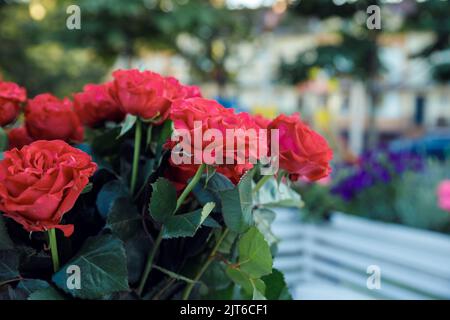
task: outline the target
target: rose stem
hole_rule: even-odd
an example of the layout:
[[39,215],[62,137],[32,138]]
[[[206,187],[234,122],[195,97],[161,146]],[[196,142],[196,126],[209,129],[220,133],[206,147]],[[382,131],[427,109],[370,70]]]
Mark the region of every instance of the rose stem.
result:
[[[164,225],[160,231],[153,245],[152,251],[150,253],[148,257],[147,263],[145,267],[143,275],[137,289],[137,295],[141,296],[146,282],[149,275],[152,269],[153,265],[153,261],[154,259],[163,237]],[[192,190],[199,181],[206,166],[205,164],[201,164],[196,173],[187,186],[177,201],[176,209],[175,209],[174,213],[179,209],[181,205]]]
[[217,251],[229,232],[229,228],[225,228],[221,236],[214,247],[207,259],[203,265],[199,270],[193,280],[195,280],[193,282],[188,284],[185,289],[182,296],[182,300],[186,300],[188,299],[190,295],[192,290],[197,282],[199,281],[214,259]]
[[[193,288],[196,283],[200,280],[204,273],[212,262],[213,261],[217,251],[229,232],[229,228],[226,228],[213,249],[210,254],[208,258],[204,264],[194,278],[192,283],[189,283],[186,287],[183,293],[182,297],[183,301],[188,299]],[[260,179],[255,187],[252,192],[255,193],[273,176],[267,175]]]
[[49,241],[52,259],[54,272],[57,272],[59,269],[59,264],[58,251],[57,246],[56,233],[54,228],[48,230]]
[[252,192],[254,193],[254,194],[258,192],[263,185],[273,176],[271,175],[266,175],[262,177],[257,183],[255,187]]
[[134,152],[133,161],[132,172],[130,190],[131,194],[133,195],[136,187],[138,172],[139,163],[140,151],[142,136],[142,127],[140,118],[137,118],[136,122],[135,135],[135,139]]
[[177,201],[175,212],[179,211],[178,210],[181,206],[186,198],[197,184],[201,178],[202,174],[206,167],[206,164],[201,164],[196,173],[189,183],[180,196]]

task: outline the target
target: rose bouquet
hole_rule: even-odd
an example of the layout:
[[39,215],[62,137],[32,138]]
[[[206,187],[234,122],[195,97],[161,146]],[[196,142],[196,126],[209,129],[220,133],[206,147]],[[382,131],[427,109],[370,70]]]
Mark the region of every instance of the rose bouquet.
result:
[[277,240],[269,228],[275,216],[271,209],[281,206],[302,206],[301,198],[289,188],[289,180],[301,178],[316,180],[329,175],[332,152],[323,138],[303,123],[298,115],[280,115],[274,121],[224,108],[215,101],[203,98],[199,89],[149,71],[121,70],[114,72],[112,81],[101,85],[90,84],[70,98],[59,99],[50,94],[42,94],[27,100],[25,89],[8,82],[0,82],[0,144],[2,149],[0,166],[0,299],[243,299],[288,299],[289,293],[281,273],[272,267]]

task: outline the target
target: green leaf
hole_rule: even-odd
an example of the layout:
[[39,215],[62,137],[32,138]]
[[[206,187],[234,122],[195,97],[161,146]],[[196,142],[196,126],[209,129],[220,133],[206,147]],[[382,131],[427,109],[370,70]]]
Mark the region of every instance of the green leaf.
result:
[[252,211],[252,175],[247,173],[241,180],[237,186],[231,190],[222,191],[220,195],[222,206],[222,211],[225,223],[230,230],[241,233],[245,232],[253,224]]
[[249,294],[253,293],[253,286],[248,275],[243,272],[239,269],[228,266],[226,270],[226,273],[231,280],[238,285],[246,292]]
[[208,202],[203,208],[190,213],[179,215],[173,216],[168,219],[165,224],[163,231],[163,238],[191,237],[194,236],[198,229],[213,210],[215,206],[215,202]]
[[272,265],[273,263],[270,248],[263,236],[256,227],[253,227],[243,235],[239,241],[239,264],[240,270],[248,274],[252,278],[259,278],[272,272]]
[[8,234],[8,232],[5,224],[2,215],[0,215],[0,250],[6,250],[13,249],[14,247],[14,245]]
[[263,235],[266,241],[268,242],[269,246],[271,246],[279,241],[279,240],[271,230],[271,223],[275,220],[276,214],[271,210],[264,208],[259,208],[253,211],[253,215],[256,226]]
[[8,136],[5,130],[0,126],[0,152],[8,149]]
[[303,203],[299,194],[283,183],[277,184],[277,181],[273,178],[267,181],[261,189],[257,192],[254,200],[256,205],[268,207],[295,207],[299,208],[303,207]]
[[266,289],[265,283],[261,280],[259,279],[255,279],[257,280],[251,280],[253,291],[252,300],[267,300],[265,296],[264,297],[264,293]]
[[122,122],[122,127],[120,133],[117,137],[117,139],[121,137],[126,134],[126,133],[132,129],[137,120],[137,117],[133,115],[129,114],[127,114],[127,115],[123,123]]
[[[127,262],[122,241],[113,235],[106,234],[88,238],[76,256],[74,257],[53,276],[52,280],[59,288],[75,297],[85,299],[98,299],[115,292],[129,290],[127,278]],[[69,276],[66,271],[70,265],[75,265],[80,268],[81,278],[81,289],[69,289],[66,284]]]
[[266,285],[266,289],[265,296],[270,300],[292,300],[292,296],[290,295],[289,290],[285,281],[284,276],[279,270],[273,269],[271,274],[263,277],[262,279]]
[[221,225],[215,220],[209,216],[209,217],[206,218],[203,224],[203,226],[209,227],[212,228],[221,228]]
[[109,229],[115,234],[122,240],[125,241],[129,239],[135,235],[137,231],[142,225],[142,219],[137,210],[137,208],[131,201],[128,197],[121,197],[116,199],[108,215],[106,224],[105,228]]
[[9,280],[16,278],[20,275],[18,270],[19,264],[19,256],[16,251],[10,250],[4,250],[0,251],[0,282],[6,281]]
[[165,223],[172,217],[174,213],[176,208],[177,196],[175,188],[171,182],[164,178],[159,178],[156,182],[152,184],[153,190],[150,202],[150,208],[149,208],[151,216],[157,221],[161,223]]
[[201,205],[203,205],[209,202],[215,202],[216,206],[213,212],[221,212],[222,208],[220,194],[224,191],[233,189],[235,186],[227,177],[217,172],[216,173],[209,178],[209,179],[204,175],[199,183],[195,187],[193,191],[194,195]]
[[209,289],[220,290],[224,289],[230,285],[230,279],[225,272],[225,268],[223,263],[218,261],[213,261],[210,265],[206,270],[201,279],[201,280]]
[[33,293],[40,290],[49,288],[50,284],[45,281],[37,279],[25,279],[20,281],[17,287],[17,289],[23,290],[25,292],[26,296],[28,296]]
[[125,186],[118,180],[113,180],[104,184],[97,197],[96,204],[98,210],[101,216],[105,219],[107,219],[109,213],[116,199],[123,196],[127,195],[127,191]]
[[82,194],[85,194],[90,192],[90,190],[91,192],[93,188],[93,184],[92,183],[88,183],[84,189],[83,188]]
[[65,300],[65,297],[54,288],[53,287],[49,287],[47,288],[38,290],[34,292],[29,295],[28,300],[37,300],[41,301],[50,300]]

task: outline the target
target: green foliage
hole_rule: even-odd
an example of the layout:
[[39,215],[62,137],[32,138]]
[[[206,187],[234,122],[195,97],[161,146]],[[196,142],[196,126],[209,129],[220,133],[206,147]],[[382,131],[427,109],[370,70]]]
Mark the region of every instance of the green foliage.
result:
[[[120,291],[128,291],[127,270],[125,252],[122,241],[111,235],[105,234],[87,239],[79,253],[75,256],[53,276],[53,282],[62,290],[77,298],[90,299],[98,299],[106,296],[109,294]],[[81,271],[81,289],[69,289],[67,285],[68,274],[66,272],[68,266],[75,265],[79,267]]]
[[161,223],[166,223],[173,215],[175,211],[176,207],[176,202],[177,196],[175,187],[167,179],[163,178],[159,178],[156,182],[152,184],[153,191],[152,196],[150,202],[150,213],[153,218],[157,221]]
[[220,195],[222,206],[222,210],[225,223],[230,230],[240,233],[244,232],[253,224],[252,217],[252,209],[253,205],[252,200],[252,174],[246,173],[237,186],[230,190],[223,190]]
[[191,237],[194,236],[198,229],[204,222],[209,215],[215,207],[215,202],[209,202],[202,208],[190,213],[180,215],[176,215],[169,218],[166,222],[163,231],[163,238]]

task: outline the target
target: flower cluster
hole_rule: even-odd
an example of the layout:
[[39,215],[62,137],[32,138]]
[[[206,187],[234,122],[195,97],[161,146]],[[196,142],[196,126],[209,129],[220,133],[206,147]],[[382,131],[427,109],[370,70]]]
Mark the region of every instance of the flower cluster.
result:
[[353,165],[344,164],[336,168],[338,175],[343,174],[343,177],[337,176],[337,181],[332,188],[332,192],[337,194],[343,199],[349,201],[355,197],[359,192],[379,184],[386,184],[398,177],[404,172],[410,170],[418,171],[422,169],[424,165],[422,158],[418,156],[408,153],[391,152],[388,150],[375,150],[364,153],[359,159],[357,164]]
[[[307,126],[297,114],[291,116],[281,115],[273,120],[243,112],[238,113],[202,96],[198,87],[185,85],[172,77],[166,77],[150,71],[119,70],[112,73],[112,81],[102,84],[88,84],[72,97],[59,98],[47,92],[28,99],[25,90],[14,83],[0,82],[0,131],[3,149],[7,131],[8,145],[0,154],[0,237],[13,247],[6,254],[15,255],[11,274],[29,278],[21,269],[34,269],[27,264],[33,259],[20,259],[15,246],[32,246],[35,253],[44,240],[49,243],[40,254],[51,256],[54,274],[50,285],[48,271],[40,273],[42,266],[33,271],[33,279],[57,288],[52,294],[85,299],[112,299],[117,294],[134,298],[156,298],[164,293],[159,288],[167,289],[167,294],[185,299],[203,294],[192,289],[201,280],[210,291],[216,289],[204,275],[212,260],[203,257],[214,257],[224,241],[237,244],[221,250],[221,270],[230,269],[221,275],[231,284],[242,287],[242,298],[264,297],[267,277],[273,272],[272,253],[265,232],[269,232],[271,220],[257,222],[257,210],[269,210],[269,204],[301,206],[300,196],[293,191],[280,198],[277,193],[275,175],[282,181],[287,177],[293,180],[300,178],[315,181],[329,175],[332,152],[324,138]],[[75,265],[83,270],[83,286],[75,291],[67,287],[67,267]],[[182,272],[172,284],[151,269],[170,265]],[[67,237],[61,251],[65,266],[59,264],[58,237],[56,230],[60,230]],[[192,265],[195,274],[187,285],[178,281],[186,278],[184,265]],[[161,254],[163,248],[176,248],[176,254]],[[31,234],[28,240],[22,228],[28,232],[46,232],[45,236]],[[7,277],[4,282],[11,293],[16,289]],[[265,170],[275,162],[276,171]],[[240,248],[251,248],[252,252],[243,252]],[[258,259],[248,259],[257,252]],[[270,192],[259,192],[263,186]],[[258,223],[264,224],[264,230],[258,228]],[[195,267],[195,259],[203,266]],[[168,270],[167,277],[175,273]]]

